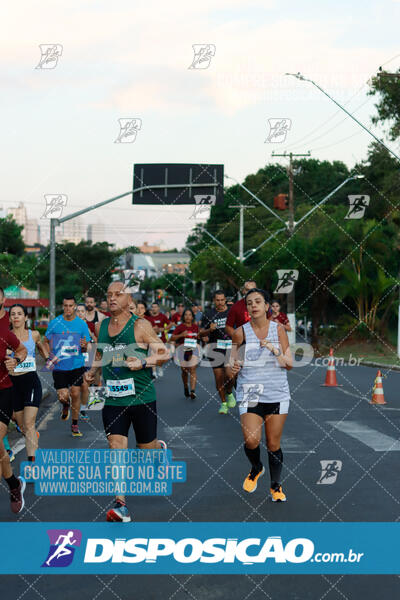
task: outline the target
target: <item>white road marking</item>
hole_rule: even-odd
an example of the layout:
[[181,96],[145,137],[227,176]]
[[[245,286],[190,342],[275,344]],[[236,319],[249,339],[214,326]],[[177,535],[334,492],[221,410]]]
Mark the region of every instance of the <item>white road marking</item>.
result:
[[322,408],[306,408],[302,409],[306,412],[313,411],[333,411],[344,410],[348,410],[348,407],[328,408],[324,408],[320,407]]
[[327,423],[336,429],[352,437],[377,452],[400,451],[400,441],[379,431],[362,424],[355,421],[343,421],[345,422],[328,421]]

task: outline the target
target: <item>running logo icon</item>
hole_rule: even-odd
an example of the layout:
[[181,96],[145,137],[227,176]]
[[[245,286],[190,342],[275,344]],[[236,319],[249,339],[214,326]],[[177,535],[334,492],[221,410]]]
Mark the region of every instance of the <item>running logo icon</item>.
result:
[[338,460],[320,460],[321,470],[321,474],[317,484],[335,484],[338,475],[342,468],[342,461]]
[[82,536],[81,530],[55,529],[52,530],[47,530],[50,542],[50,546],[47,558],[41,566],[44,567],[67,567],[72,563],[76,547],[80,547]]
[[298,270],[291,269],[289,270],[277,270],[278,278],[279,278],[277,286],[274,292],[275,293],[288,294],[292,292],[295,283],[298,279],[299,274]]
[[63,48],[61,44],[39,44],[41,55],[38,65],[34,68],[39,69],[53,69],[58,65],[58,60],[62,54]]
[[203,216],[209,217],[211,206],[215,206],[216,202],[216,195],[194,195],[194,200],[195,198],[196,205],[190,219],[196,218],[198,216],[204,213],[207,213]]
[[125,293],[135,293],[139,292],[140,287],[140,283],[144,281],[146,273],[144,269],[126,269],[123,271],[124,275]]
[[136,139],[137,133],[142,127],[142,120],[139,118],[122,118],[118,119],[120,130],[117,138],[114,143],[133,143]]
[[54,218],[59,219],[62,215],[63,209],[67,204],[67,195],[63,194],[45,194],[44,196],[46,204],[45,210],[41,218],[43,219]]
[[288,131],[291,129],[291,119],[287,118],[272,118],[268,120],[269,128],[269,132],[267,137],[264,143],[281,143],[285,141],[287,136]]
[[366,209],[369,205],[370,201],[370,197],[367,195],[348,195],[349,203],[349,209],[344,219],[359,219],[363,218]]
[[243,399],[241,403],[242,407],[254,407],[258,405],[260,396],[263,392],[264,388],[264,384],[243,384]]
[[216,46],[213,44],[193,44],[192,46],[194,54],[193,60],[189,68],[192,70],[207,69],[211,62],[212,57],[215,56],[216,50]]

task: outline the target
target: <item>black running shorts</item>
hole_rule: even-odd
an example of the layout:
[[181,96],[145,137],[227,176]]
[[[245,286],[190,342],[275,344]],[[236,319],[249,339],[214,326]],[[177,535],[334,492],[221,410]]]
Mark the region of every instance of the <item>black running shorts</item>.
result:
[[40,380],[36,372],[32,371],[18,376],[9,376],[14,386],[11,388],[12,395],[13,409],[15,412],[22,411],[25,407],[30,406],[39,407],[42,397],[42,388]]
[[260,402],[253,406],[248,406],[244,412],[240,411],[241,414],[245,414],[252,413],[257,415],[264,419],[265,416],[276,414],[287,414],[288,412],[289,402],[280,402],[272,403]]
[[157,436],[157,414],[156,401],[148,403],[130,406],[104,406],[102,411],[103,423],[106,435],[121,435],[127,437],[132,424],[135,434],[137,444],[146,444],[152,442]]
[[71,386],[75,386],[80,387],[83,382],[83,376],[85,372],[85,367],[82,367],[75,369],[67,371],[68,370],[53,370],[53,378],[54,386],[56,390],[67,388]]
[[7,427],[8,425],[13,411],[11,387],[3,389],[0,389],[0,421],[4,423]]

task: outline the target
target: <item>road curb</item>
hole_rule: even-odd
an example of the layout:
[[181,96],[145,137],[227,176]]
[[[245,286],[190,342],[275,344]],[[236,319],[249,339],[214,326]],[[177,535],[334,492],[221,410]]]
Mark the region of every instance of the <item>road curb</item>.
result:
[[377,367],[377,368],[386,369],[397,371],[400,371],[400,365],[394,365],[376,362],[366,361],[360,361],[360,366]]

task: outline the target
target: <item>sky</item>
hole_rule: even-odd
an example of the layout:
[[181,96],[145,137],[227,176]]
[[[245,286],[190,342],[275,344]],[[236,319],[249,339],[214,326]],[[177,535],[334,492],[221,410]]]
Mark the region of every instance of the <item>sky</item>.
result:
[[[342,160],[350,167],[365,157],[371,137],[312,85],[284,75],[299,72],[312,79],[382,138],[385,132],[370,125],[376,99],[367,96],[368,81],[382,64],[392,72],[400,67],[400,47],[397,43],[400,0],[336,2],[253,0],[205,0],[198,2],[149,0],[144,3],[121,0],[115,4],[96,0],[3,3],[1,11],[0,64],[2,83],[1,105],[3,158],[1,162],[2,205],[7,207],[24,201],[30,218],[42,217],[46,194],[65,194],[68,200],[64,215],[131,189],[133,163],[160,162],[224,163],[225,173],[240,181],[269,162],[287,160],[270,158],[273,151],[311,152],[312,157],[322,160]],[[109,240],[119,247],[162,242],[165,248],[182,248],[194,223],[193,207],[132,206],[129,197],[87,214],[85,223],[105,223]],[[194,44],[214,44],[215,53],[206,69],[191,69]],[[116,143],[121,118],[141,119],[141,126],[133,143]],[[53,69],[36,68],[41,58],[40,44],[59,44],[63,49]],[[274,143],[267,142],[270,118],[291,120],[285,141]],[[392,143],[392,148],[399,152],[399,144]]]

